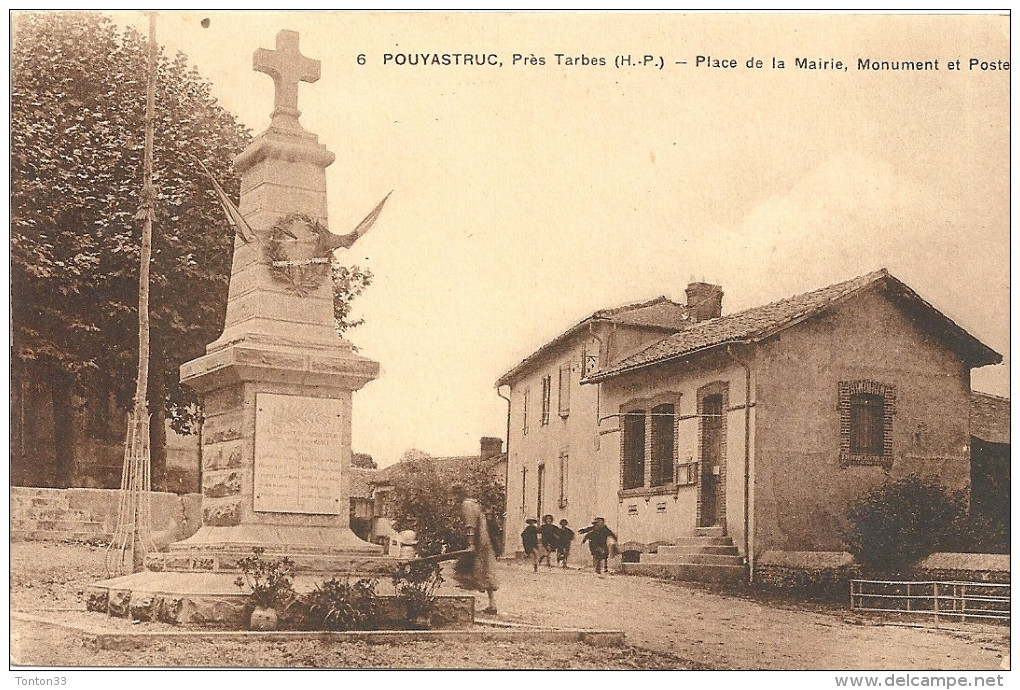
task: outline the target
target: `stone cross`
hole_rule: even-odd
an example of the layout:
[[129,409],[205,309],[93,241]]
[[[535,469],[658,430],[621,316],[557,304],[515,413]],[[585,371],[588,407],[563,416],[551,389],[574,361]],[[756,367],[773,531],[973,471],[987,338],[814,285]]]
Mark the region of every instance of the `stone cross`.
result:
[[276,35],[276,50],[258,48],[253,55],[253,69],[271,76],[275,84],[274,110],[272,114],[272,125],[301,128],[297,121],[300,113],[297,107],[298,81],[303,81],[311,83],[316,82],[320,77],[320,61],[311,59],[301,55],[299,48],[299,35],[296,31],[282,30]]

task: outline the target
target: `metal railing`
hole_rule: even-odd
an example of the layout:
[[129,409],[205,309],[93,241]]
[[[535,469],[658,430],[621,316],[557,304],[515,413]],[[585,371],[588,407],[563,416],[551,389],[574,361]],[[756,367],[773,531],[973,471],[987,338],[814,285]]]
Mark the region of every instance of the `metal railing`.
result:
[[850,607],[852,611],[892,613],[933,616],[936,624],[943,618],[961,622],[970,619],[1010,620],[1010,584],[954,581],[906,581],[850,580]]

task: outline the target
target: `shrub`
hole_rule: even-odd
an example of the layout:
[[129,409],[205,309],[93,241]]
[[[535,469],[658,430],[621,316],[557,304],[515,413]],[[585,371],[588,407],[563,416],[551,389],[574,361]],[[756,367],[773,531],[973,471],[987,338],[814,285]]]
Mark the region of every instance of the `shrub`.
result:
[[283,613],[295,600],[296,596],[293,586],[293,561],[287,557],[272,561],[262,560],[265,548],[256,546],[253,550],[254,555],[238,559],[237,564],[244,575],[235,579],[235,585],[242,589],[246,586],[250,588],[249,601],[254,607],[271,608]]
[[342,631],[370,629],[375,624],[378,607],[378,598],[375,590],[376,580],[360,579],[352,584],[349,579],[332,578],[301,597],[301,607],[303,611],[305,629],[312,629]]
[[403,561],[393,576],[393,584],[397,595],[405,607],[406,620],[410,627],[427,627],[435,608],[436,593],[443,580],[438,561]]
[[866,494],[851,505],[848,516],[850,527],[846,536],[849,549],[864,569],[877,573],[892,575],[904,573],[912,564],[936,551],[953,548],[958,539],[959,527],[966,519],[966,493],[962,491],[950,491],[935,479],[912,475],[893,482],[888,482]]

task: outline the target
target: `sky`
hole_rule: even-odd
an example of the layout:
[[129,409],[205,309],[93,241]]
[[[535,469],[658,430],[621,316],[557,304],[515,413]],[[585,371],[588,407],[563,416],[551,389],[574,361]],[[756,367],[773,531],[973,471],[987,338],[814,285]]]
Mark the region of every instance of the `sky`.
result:
[[[1009,394],[1009,71],[982,70],[980,64],[1009,59],[1009,19],[1003,16],[492,13],[160,12],[156,40],[187,55],[223,105],[257,133],[267,128],[273,100],[272,80],[252,70],[252,52],[274,47],[277,30],[297,30],[303,55],[322,61],[320,81],[299,86],[300,123],[338,156],[327,172],[331,231],[346,233],[390,190],[395,190],[376,226],[341,259],[370,268],[376,279],[354,308],[367,322],[348,334],[361,353],[381,363],[381,376],[354,395],[353,446],[386,466],[411,447],[437,455],[476,454],[479,436],[505,436],[507,404],[495,394],[495,379],[543,344],[596,310],[665,295],[681,302],[692,278],[723,285],[725,314],[885,268],[1005,358],[1003,365],[973,371],[973,388],[1001,395]],[[501,66],[396,64],[422,54],[493,54]],[[858,71],[858,59],[939,61],[932,71]],[[798,69],[794,59],[843,62],[848,69]],[[148,27],[141,13],[113,13],[119,23]],[[631,66],[613,64],[620,55],[632,55]]]

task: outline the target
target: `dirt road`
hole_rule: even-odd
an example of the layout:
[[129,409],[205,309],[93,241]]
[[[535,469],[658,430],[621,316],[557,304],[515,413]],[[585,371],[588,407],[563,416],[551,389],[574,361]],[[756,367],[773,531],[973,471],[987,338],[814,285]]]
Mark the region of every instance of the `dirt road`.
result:
[[[997,669],[1009,648],[1008,628],[966,624],[962,632],[894,626],[855,616],[846,610],[816,611],[781,607],[745,598],[715,594],[693,587],[641,577],[615,575],[599,578],[590,570],[541,569],[533,574],[530,564],[509,563],[502,568],[503,581],[498,595],[500,618],[508,621],[574,627],[607,627],[625,630],[628,643],[686,658],[720,669]],[[484,597],[479,594],[479,604],[484,605]]]

